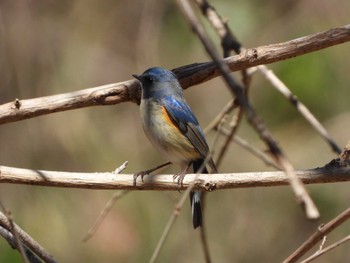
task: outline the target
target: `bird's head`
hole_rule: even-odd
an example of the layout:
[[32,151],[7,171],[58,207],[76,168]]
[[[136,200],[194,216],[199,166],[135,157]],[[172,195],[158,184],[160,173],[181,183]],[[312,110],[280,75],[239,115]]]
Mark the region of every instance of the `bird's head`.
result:
[[142,97],[147,98],[151,97],[157,98],[168,95],[178,95],[182,96],[182,89],[175,74],[171,71],[160,67],[154,67],[148,69],[140,75],[134,74],[132,76],[141,82],[142,90]]

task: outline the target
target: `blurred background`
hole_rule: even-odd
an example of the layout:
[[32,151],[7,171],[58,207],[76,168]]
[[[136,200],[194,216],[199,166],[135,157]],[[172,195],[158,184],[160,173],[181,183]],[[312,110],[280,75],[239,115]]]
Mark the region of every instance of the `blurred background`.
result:
[[[42,1],[1,0],[0,8],[0,103],[67,92],[131,79],[131,74],[140,73],[152,66],[162,66],[170,69],[191,63],[207,61],[208,57],[199,42],[189,29],[174,1],[155,0],[105,1],[81,0]],[[1,184],[0,197],[5,206],[12,211],[15,222],[46,248],[60,262],[147,262],[150,258],[176,202],[182,194],[177,192],[137,191],[130,193],[118,201],[93,238],[85,244],[81,241],[114,191],[82,190]],[[128,159],[129,165],[124,172],[131,173],[150,168],[164,161],[147,140],[140,125],[138,106],[129,102],[118,105],[87,108],[49,115],[0,126],[0,164],[22,168],[86,172],[101,172],[113,170]],[[349,183],[307,186],[321,213],[321,219],[311,222],[306,220],[289,187],[278,187],[216,191],[207,195],[206,220],[210,248],[214,262],[280,262],[299,246],[320,224],[326,222],[349,206]],[[222,16],[228,19],[230,27],[245,47],[255,47],[289,40],[349,23],[350,1],[344,0],[275,1],[213,0],[211,2]],[[350,138],[349,88],[350,76],[349,42],[303,56],[269,65],[275,72],[324,125],[338,144],[343,148]],[[251,86],[250,99],[297,170],[322,166],[336,156],[325,142],[281,95],[263,78],[256,73]],[[160,254],[159,262],[204,262],[198,231],[192,229],[189,205],[187,202]],[[221,79],[216,79],[186,90],[185,95],[204,129],[231,97]],[[244,172],[273,170],[233,143],[220,168],[220,172]],[[343,245],[316,262],[348,262],[350,255],[349,245]],[[262,151],[267,149],[244,120],[237,133]],[[0,262],[21,262],[20,256],[0,237]],[[350,222],[330,234],[327,245],[350,233]],[[220,47],[216,35],[206,23],[209,33]],[[214,134],[208,134],[208,142],[213,142]],[[177,172],[176,167],[162,172]]]

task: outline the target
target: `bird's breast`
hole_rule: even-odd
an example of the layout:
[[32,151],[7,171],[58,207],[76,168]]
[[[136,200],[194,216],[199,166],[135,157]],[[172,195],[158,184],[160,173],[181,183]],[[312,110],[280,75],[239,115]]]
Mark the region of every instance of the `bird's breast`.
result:
[[157,150],[169,161],[182,165],[192,160],[198,159],[200,156],[188,139],[184,136],[175,123],[171,119],[163,105],[158,101],[150,99],[142,99],[140,107],[142,124],[146,135]]

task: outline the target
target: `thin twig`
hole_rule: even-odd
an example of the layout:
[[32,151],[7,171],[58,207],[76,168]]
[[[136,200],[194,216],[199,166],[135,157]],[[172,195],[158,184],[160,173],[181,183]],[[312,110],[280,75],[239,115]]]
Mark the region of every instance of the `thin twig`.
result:
[[112,173],[117,174],[118,174],[122,172],[124,170],[125,170],[128,164],[128,161],[125,161],[122,165],[115,169],[116,170]]
[[97,230],[100,226],[107,215],[110,211],[117,200],[118,200],[130,192],[128,191],[121,191],[123,192],[118,192],[114,193],[110,199],[106,204],[100,213],[98,217],[91,228],[90,228],[88,232],[82,240],[84,242],[86,242],[93,237]]
[[[278,170],[282,170],[281,167],[280,167],[268,157],[267,157],[265,153],[256,148],[251,145],[246,141],[242,138],[236,135],[232,138],[233,141],[244,149],[251,153],[253,155],[261,160],[266,164],[275,168]],[[229,131],[223,128],[221,128],[219,132],[226,136],[230,135],[229,134]]]
[[159,240],[155,249],[149,262],[152,263],[156,262],[156,260],[158,257],[160,251],[165,242],[166,239],[175,221],[175,220],[179,215],[182,208],[184,204],[187,199],[189,194],[193,188],[195,184],[195,181],[193,181],[186,190],[183,194],[180,200],[176,205],[174,210],[164,230]]
[[[99,226],[100,226],[110,210],[111,210],[116,201],[121,198],[129,192],[127,191],[121,191],[123,192],[118,192],[114,193],[103,209],[100,213],[93,226],[91,227],[86,235],[81,241],[86,242],[93,237],[93,236],[96,232]],[[124,170],[127,166],[129,161],[125,161],[122,165],[115,169],[114,174],[118,174]]]
[[[157,257],[158,258],[160,251],[164,244],[176,219],[180,214],[180,212],[184,204],[188,197],[188,196],[193,189],[196,184],[196,181],[199,174],[196,174],[194,179],[188,186],[186,190],[182,195],[181,199],[180,200],[176,205],[173,212],[170,217],[164,230],[157,244],[155,249],[149,262],[152,263],[156,262]],[[204,169],[206,162],[207,161],[205,161],[199,171],[200,172]],[[188,176],[186,175],[185,179]],[[183,183],[180,184],[183,185]]]
[[[271,160],[262,152],[252,146],[247,142],[238,136],[236,135],[234,136],[233,136],[232,140],[240,146],[245,149],[256,157],[260,159],[265,163],[270,166],[274,166],[277,170],[281,170],[281,169],[276,163]],[[234,100],[233,98],[232,100],[228,102],[218,114],[210,123],[204,130],[205,134],[211,131],[212,130],[218,130],[218,126],[221,120],[235,107]],[[223,127],[219,130],[219,132],[227,137],[230,133],[228,130]]]
[[327,240],[327,236],[324,236],[322,239],[322,241],[318,250],[319,251],[321,251],[324,247],[325,244]]
[[241,107],[243,107],[248,120],[253,127],[268,146],[271,154],[273,155],[277,163],[281,166],[288,176],[290,180],[290,184],[295,195],[306,213],[307,218],[314,219],[319,217],[319,212],[317,208],[299,178],[295,175],[293,167],[287,160],[277,143],[265,126],[262,120],[257,115],[255,111],[246,98],[243,89],[233,78],[230,74],[230,71],[227,64],[223,63],[214,46],[207,36],[202,25],[194,13],[190,4],[185,0],[177,0],[178,3],[183,13],[193,30],[201,41],[207,52],[216,64],[222,75],[230,90],[237,99]]
[[232,140],[238,128],[238,124],[239,124],[242,118],[243,114],[243,108],[241,107],[239,107],[236,113],[236,114],[233,115],[230,123],[229,124],[229,130],[228,135],[227,135],[225,140],[216,160],[216,165],[219,167],[221,164]]
[[296,107],[299,112],[311,125],[326,141],[330,146],[335,153],[339,154],[341,151],[341,149],[331,137],[327,131],[323,126],[310,111],[288,88],[274,73],[273,71],[269,69],[264,65],[257,66],[259,72],[264,75],[266,79],[268,79],[275,88],[290,101],[292,105]]
[[330,221],[326,224],[319,227],[316,232],[315,232],[296,250],[286,259],[282,262],[287,263],[291,263],[295,262],[299,259],[307,252],[313,247],[326,235],[332,231],[350,218],[350,208],[348,208],[336,217]]
[[218,114],[207,126],[204,130],[205,133],[207,133],[211,131],[212,129],[215,130],[219,125],[222,119],[226,115],[233,110],[235,106],[234,101],[234,99],[231,99],[223,108]]
[[319,257],[324,254],[347,242],[350,241],[350,235],[349,235],[344,238],[327,247],[317,251],[317,252],[308,258],[300,262],[301,263],[308,263]]
[[[201,228],[200,226],[200,234],[201,242],[203,250],[205,261],[206,263],[210,263],[212,262],[210,253],[209,248],[208,239],[206,233],[206,227],[204,223]],[[204,219],[203,221],[205,222]]]

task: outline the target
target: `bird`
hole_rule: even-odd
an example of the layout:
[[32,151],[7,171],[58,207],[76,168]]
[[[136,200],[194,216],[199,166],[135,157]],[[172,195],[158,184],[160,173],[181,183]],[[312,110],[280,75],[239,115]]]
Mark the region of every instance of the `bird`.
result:
[[[157,151],[169,161],[174,164],[181,167],[182,171],[174,176],[181,184],[191,165],[194,173],[200,172],[205,173],[209,173],[205,166],[210,167],[212,173],[217,173],[217,169],[213,160],[209,155],[209,148],[203,132],[196,117],[185,99],[182,88],[176,75],[171,71],[161,67],[152,67],[143,72],[141,75],[133,74],[132,76],[141,82],[141,94],[140,112],[143,129],[148,138]],[[190,193],[190,198],[192,213],[192,222],[195,229],[202,226],[202,222],[201,191],[195,190]]]

